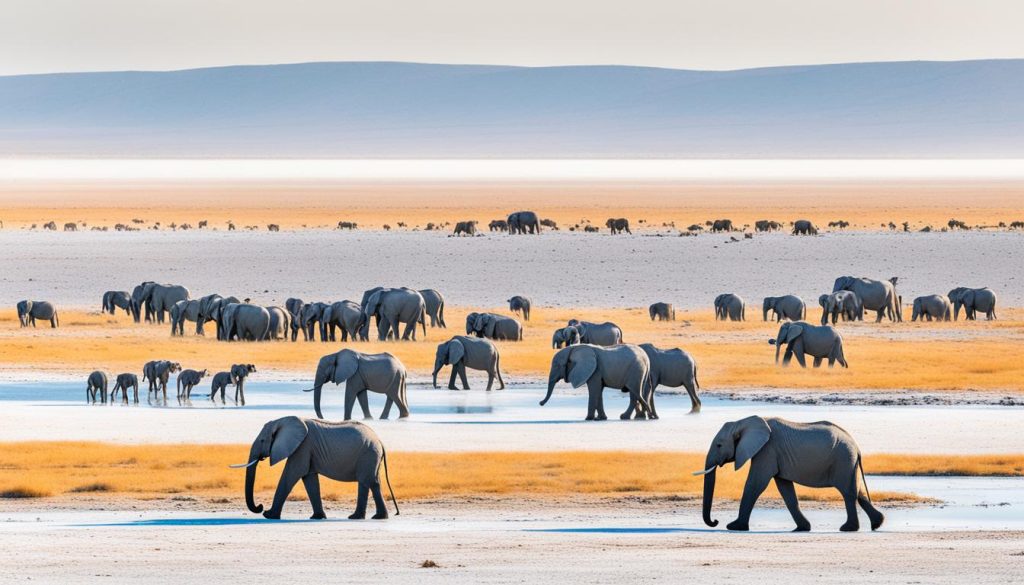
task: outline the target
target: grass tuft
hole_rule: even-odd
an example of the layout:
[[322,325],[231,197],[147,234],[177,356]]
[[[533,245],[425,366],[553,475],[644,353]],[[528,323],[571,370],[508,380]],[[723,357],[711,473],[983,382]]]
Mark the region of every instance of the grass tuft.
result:
[[23,486],[15,486],[0,490],[0,498],[5,499],[22,499],[47,497],[51,495],[51,492],[33,487]]

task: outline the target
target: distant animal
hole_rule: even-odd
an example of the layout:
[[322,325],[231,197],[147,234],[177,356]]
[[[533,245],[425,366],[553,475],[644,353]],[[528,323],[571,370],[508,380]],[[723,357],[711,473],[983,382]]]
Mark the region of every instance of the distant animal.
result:
[[832,292],[847,290],[854,292],[860,300],[863,310],[869,310],[876,311],[876,322],[880,322],[885,315],[893,322],[902,322],[902,310],[899,304],[893,279],[882,281],[865,278],[858,278],[850,276],[841,276],[835,280]]
[[612,235],[618,234],[624,231],[631,234],[628,220],[625,218],[609,218],[605,224]]
[[837,221],[832,221],[828,223],[828,227],[833,228],[844,229],[850,226],[850,222],[843,220],[835,220]]
[[523,340],[523,326],[516,318],[490,313],[471,313],[467,315],[466,328],[466,334],[496,340],[519,341]]
[[806,316],[806,306],[802,299],[794,295],[785,295],[777,297],[765,297],[763,300],[763,321],[767,321],[769,311],[772,311],[776,322],[781,322],[784,318],[795,321],[804,319]]
[[745,303],[742,298],[735,294],[731,293],[724,293],[716,297],[714,301],[716,320],[745,321]]
[[232,384],[235,388],[234,400],[238,404],[245,406],[244,386],[244,382],[249,375],[256,372],[256,367],[252,364],[234,364],[229,371],[216,373],[212,380],[210,397],[211,401],[215,401],[216,394],[220,392],[222,404],[226,403],[225,395],[227,386]]
[[557,224],[554,220],[548,219],[540,219],[540,225],[550,228],[557,231],[559,229]]
[[919,317],[923,320],[950,321],[952,309],[950,299],[943,295],[929,295],[915,298],[913,302],[912,321],[917,321]]
[[541,225],[535,212],[531,211],[518,211],[509,215],[507,219],[508,229],[510,234],[539,234],[541,231]]
[[149,381],[149,385],[148,394],[159,395],[162,391],[164,400],[166,401],[166,389],[168,380],[170,374],[180,371],[181,367],[180,363],[167,360],[155,360],[145,363],[143,369],[143,381]]
[[732,220],[728,219],[717,219],[710,223],[712,233],[713,232],[729,232],[734,231],[733,224]]
[[659,385],[676,388],[682,386],[686,389],[691,401],[691,413],[698,413],[701,409],[701,402],[697,393],[700,387],[697,377],[697,366],[693,357],[687,352],[678,348],[664,350],[658,348],[651,344],[647,343],[639,346],[647,355],[650,362],[651,401],[654,402],[654,394]]
[[656,319],[660,321],[675,321],[675,311],[674,307],[671,303],[659,302],[649,305],[649,314],[652,321]]
[[687,229],[688,232],[694,233],[699,232],[704,230],[704,226],[702,226],[698,224],[691,224]]
[[621,328],[613,322],[596,323],[574,319],[570,319],[566,325],[574,327],[579,331],[581,343],[603,346],[610,346],[623,343],[623,334]]
[[78,225],[72,222],[67,222],[69,223],[65,223],[63,227],[63,231],[67,232],[70,231],[77,231],[78,229]]
[[268,231],[273,232],[279,232],[281,227],[277,224],[275,224],[271,223],[273,224],[268,224],[267,227]]
[[996,294],[990,288],[976,288],[958,287],[951,290],[948,295],[949,300],[953,303],[953,318],[957,321],[961,307],[964,308],[966,320],[975,320],[977,311],[985,313],[987,320],[996,320]]
[[828,360],[829,367],[833,367],[836,361],[845,368],[849,367],[844,355],[842,336],[832,327],[827,325],[821,326],[812,325],[804,321],[784,322],[779,330],[777,337],[769,340],[769,344],[776,347],[776,362],[778,364],[782,345],[786,344],[786,350],[783,358],[782,365],[787,367],[794,355],[801,367],[806,367],[805,354],[809,355],[814,358],[813,367],[819,367],[824,359]]
[[841,290],[830,294],[824,294],[819,297],[819,304],[823,310],[821,321],[822,326],[827,324],[830,315],[834,326],[840,317],[845,321],[863,320],[863,309],[862,304],[858,296],[853,292],[845,290]]
[[505,220],[492,220],[489,224],[489,230],[492,232],[498,231],[501,232],[507,232],[509,228],[508,227],[508,222]]
[[577,389],[586,384],[589,396],[586,420],[607,420],[603,400],[603,391],[606,387],[622,390],[629,393],[629,407],[619,417],[623,420],[629,420],[635,411],[644,418],[656,419],[658,415],[651,400],[650,362],[645,352],[636,345],[623,344],[607,347],[585,344],[578,344],[561,349],[553,356],[549,373],[547,394],[540,403],[542,407],[550,400],[555,384],[563,380]]
[[198,222],[198,229],[203,229],[207,227],[208,225],[208,221],[206,220],[202,220]]
[[467,336],[455,336],[448,340],[438,345],[435,356],[435,362],[432,376],[434,388],[438,388],[437,381],[438,374],[444,366],[451,365],[452,371],[447,388],[451,390],[456,390],[455,382],[457,374],[462,382],[463,390],[470,390],[466,375],[466,368],[484,371],[488,374],[487,392],[491,390],[495,379],[500,383],[500,390],[506,389],[500,371],[500,357],[497,347],[490,340]]
[[206,369],[199,371],[187,369],[182,371],[178,374],[176,383],[177,387],[177,398],[186,400],[190,399],[191,391],[208,373]]
[[474,220],[467,221],[460,221],[456,223],[453,234],[457,236],[460,235],[464,235],[473,236],[477,234],[477,226],[478,222]]
[[102,295],[101,306],[101,311],[114,315],[117,308],[124,310],[128,315],[132,315],[132,305],[130,293],[127,291],[107,291]]
[[1014,221],[1009,224],[1009,228],[1012,229],[1024,229],[1024,221]]
[[418,291],[424,300],[426,315],[430,317],[430,326],[435,327],[446,328],[444,317],[445,300],[443,295],[438,291],[434,289],[424,289]]
[[128,396],[127,392],[130,387],[134,392],[134,403],[139,403],[139,383],[137,375],[133,373],[121,373],[116,377],[114,386],[109,397],[112,403],[118,390],[121,390],[123,397],[123,402],[128,405]]
[[511,312],[522,315],[525,321],[530,321],[530,315],[532,304],[531,300],[524,296],[517,295],[507,299],[507,301]]
[[768,220],[759,220],[755,222],[755,231],[762,232],[777,231],[782,228],[782,224],[776,221]]
[[106,404],[108,395],[108,379],[106,373],[97,370],[91,373],[87,380],[87,390],[86,395],[87,403],[95,403],[97,400],[97,394],[99,394],[102,403]]
[[57,230],[56,222],[52,221],[45,223],[42,226],[44,230],[55,231]]
[[345,221],[339,221],[336,229],[340,230],[345,229],[350,230],[354,230],[358,228],[357,223],[353,222]]
[[596,226],[591,225],[587,225],[583,228],[585,233],[597,233],[601,230]]
[[950,219],[947,223],[950,230],[957,229],[965,230],[969,230],[970,228],[965,222],[958,220],[954,219]]
[[36,320],[38,319],[50,322],[52,328],[57,328],[59,325],[59,318],[57,310],[53,304],[47,301],[37,301],[23,300],[16,303],[16,308],[19,321],[21,327],[36,326]]
[[794,222],[792,233],[794,235],[818,235],[818,228],[809,220],[802,219]]

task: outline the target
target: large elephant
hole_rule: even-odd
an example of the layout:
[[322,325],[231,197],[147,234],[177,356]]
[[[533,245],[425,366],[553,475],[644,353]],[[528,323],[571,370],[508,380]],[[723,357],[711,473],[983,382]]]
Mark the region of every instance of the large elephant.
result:
[[327,337],[332,342],[336,341],[336,330],[340,328],[342,341],[356,341],[361,340],[366,341],[367,339],[360,336],[366,316],[359,305],[352,301],[344,300],[332,304],[326,308],[323,314],[323,323],[326,328]]
[[574,326],[568,326],[554,330],[552,340],[552,349],[561,349],[563,345],[567,347],[581,343],[580,338],[580,332],[578,328]]
[[728,530],[748,531],[750,515],[757,500],[772,479],[797,525],[796,531],[810,531],[811,525],[800,511],[794,483],[815,488],[834,487],[843,495],[848,519],[841,527],[841,531],[855,531],[860,528],[856,508],[858,502],[868,516],[873,531],[884,523],[884,515],[873,506],[863,471],[861,451],[850,434],[831,422],[796,423],[777,418],[752,417],[725,423],[712,442],[706,457],[705,470],[694,474],[704,475],[703,520],[710,527],[718,526],[718,521],[711,518],[717,468],[733,461],[736,471],[751,461],[750,470],[744,487],[737,519],[727,525]]
[[290,324],[290,315],[285,308],[278,306],[267,306],[266,309],[270,316],[270,321],[268,330],[265,339],[268,340],[283,340],[287,341]]
[[132,302],[130,293],[126,291],[106,291],[102,297],[102,311],[114,315],[117,308],[123,309],[128,315],[132,315]]
[[57,328],[59,325],[59,318],[57,310],[53,304],[47,301],[37,301],[21,300],[16,305],[17,313],[21,327],[36,326],[36,319],[47,321],[51,324],[51,328]]
[[726,293],[717,296],[714,302],[716,320],[745,321],[745,303],[742,298],[735,294],[730,293]]
[[322,342],[327,342],[327,328],[324,321],[328,309],[331,305],[327,303],[319,302],[312,302],[303,305],[300,317],[301,327],[304,333],[304,339],[311,342],[316,340],[316,331],[319,327],[320,333],[320,338]]
[[162,284],[151,282],[147,282],[142,285],[141,295],[135,304],[136,322],[138,317],[140,305],[145,305],[147,316],[152,315],[158,323],[164,323],[164,313],[169,311],[174,304],[181,300],[187,300],[191,298],[189,290],[185,287],[180,285]]
[[166,402],[167,397],[167,384],[170,374],[180,371],[181,367],[180,363],[167,360],[155,360],[145,363],[143,369],[143,381],[149,381],[148,393],[158,397],[161,391]]
[[575,327],[579,330],[581,344],[590,344],[604,346],[611,346],[623,343],[623,334],[621,328],[612,322],[596,323],[572,319],[568,321],[568,325]]
[[755,223],[755,231],[760,232],[767,232],[780,230],[783,226],[780,222],[769,220],[757,220]]
[[138,324],[143,318],[148,323],[153,321],[153,317],[151,309],[149,305],[144,305],[142,301],[143,297],[143,292],[146,286],[153,283],[150,281],[145,281],[140,284],[135,286],[131,294],[132,305],[131,310],[134,321]]
[[521,314],[524,320],[528,322],[530,319],[530,315],[532,304],[531,300],[524,296],[516,295],[507,300],[511,312],[517,314]]
[[728,219],[715,219],[711,224],[711,232],[729,232],[734,231],[733,224],[732,220]]
[[541,230],[539,219],[535,212],[531,211],[521,211],[510,214],[507,219],[509,234],[539,234]]
[[523,326],[516,318],[490,313],[472,313],[472,322],[467,315],[467,334],[475,334],[476,336],[495,340],[521,341],[523,337]]
[[184,325],[185,321],[189,321],[196,322],[198,331],[198,322],[202,319],[199,315],[201,300],[182,300],[175,303],[171,308],[169,312],[169,319],[171,323],[171,335],[184,336]]
[[302,327],[301,321],[302,309],[304,304],[302,300],[297,298],[288,298],[285,303],[285,307],[290,315],[291,341],[296,341],[298,332],[301,328],[305,339],[307,334],[306,329]]
[[425,303],[426,314],[430,317],[430,326],[435,327],[446,328],[446,324],[444,320],[444,314],[445,300],[442,294],[438,291],[434,289],[425,289],[418,291],[423,298]]
[[506,389],[500,371],[500,357],[497,347],[489,340],[466,336],[454,336],[449,340],[438,345],[436,352],[434,368],[432,375],[434,389],[438,388],[437,377],[443,366],[452,365],[451,376],[448,385],[448,389],[457,390],[455,385],[456,375],[460,376],[464,390],[470,390],[466,375],[466,368],[485,371],[488,375],[487,391],[491,391],[495,378],[500,383],[500,390]]
[[624,231],[631,234],[628,219],[624,218],[609,218],[606,222],[606,226],[612,235],[618,234]]
[[223,308],[222,319],[224,326],[223,341],[231,341],[236,338],[243,341],[261,341],[266,339],[270,326],[271,319],[269,311],[264,307],[247,303],[230,303]]
[[877,315],[876,323],[881,321],[883,316],[887,316],[891,321],[902,322],[902,312],[895,286],[896,277],[886,281],[881,281],[864,278],[858,278],[850,276],[841,276],[835,280],[833,292],[847,290],[855,293],[861,301],[863,309],[875,311]]
[[223,307],[232,303],[238,303],[241,301],[234,296],[224,297],[218,294],[212,294],[199,298],[199,314],[196,323],[196,335],[205,335],[205,323],[212,321],[217,322],[217,339],[222,339],[223,330],[222,313]]
[[649,343],[638,346],[646,353],[650,363],[651,402],[654,403],[654,393],[659,385],[676,388],[681,386],[685,388],[691,400],[691,413],[698,413],[701,409],[701,402],[697,393],[700,387],[697,377],[697,366],[692,355],[684,350],[677,348],[662,350]]
[[784,319],[795,321],[801,320],[806,318],[806,306],[803,300],[794,295],[786,295],[778,297],[765,297],[763,300],[763,321],[767,321],[769,311],[773,312],[774,320],[779,323]]
[[675,311],[674,307],[671,303],[659,302],[649,305],[649,314],[652,321],[656,319],[660,321],[675,321]]
[[853,321],[858,320],[863,321],[863,309],[862,304],[857,294],[851,291],[843,290],[828,294],[819,295],[819,304],[823,309],[821,321],[821,325],[826,325],[830,315],[833,326],[841,316],[844,321]]
[[988,321],[996,319],[996,295],[990,288],[975,288],[959,287],[949,291],[948,298],[953,304],[953,314],[954,320],[958,320],[960,308],[964,308],[966,320],[975,320],[977,311],[984,312]]
[[478,222],[474,220],[469,220],[465,221],[461,221],[457,222],[452,234],[457,236],[462,235],[475,236],[477,233],[477,228]]
[[[246,467],[245,492],[246,505],[252,513],[262,513],[267,519],[279,519],[284,505],[297,482],[302,479],[313,513],[311,519],[327,518],[321,501],[319,475],[338,481],[357,482],[358,489],[356,510],[348,519],[365,519],[369,491],[373,494],[376,510],[373,519],[387,519],[388,511],[380,490],[379,471],[383,463],[385,478],[398,515],[398,506],[389,482],[385,450],[379,438],[370,427],[357,422],[338,423],[290,416],[266,423],[251,445],[248,463],[236,467]],[[257,505],[253,494],[257,463],[269,457],[271,467],[282,460],[287,459],[277,487],[271,508],[265,512],[262,505]]]
[[134,403],[139,404],[139,383],[137,375],[133,373],[122,373],[117,376],[115,380],[115,384],[110,394],[110,399],[112,403],[118,390],[121,390],[123,397],[123,402],[127,405],[129,401],[127,391],[132,388],[134,392]]
[[776,353],[775,362],[779,363],[779,356],[782,345],[787,345],[783,360],[782,365],[787,366],[794,355],[801,367],[806,367],[805,354],[809,355],[814,358],[813,363],[814,367],[819,367],[823,359],[828,359],[829,367],[833,367],[837,360],[843,367],[848,367],[843,350],[843,339],[836,329],[828,325],[820,326],[812,325],[804,321],[782,323],[776,339],[769,339],[769,344],[776,346]]
[[818,235],[818,228],[809,220],[801,220],[798,220],[793,223],[792,235]]
[[87,379],[87,384],[86,397],[87,403],[96,403],[98,393],[102,403],[106,404],[108,396],[108,378],[106,373],[97,370],[91,373]]
[[319,362],[314,381],[314,387],[306,390],[314,392],[314,408],[318,418],[322,418],[321,401],[323,385],[330,381],[336,384],[345,383],[345,420],[350,420],[355,401],[358,399],[365,418],[372,418],[368,407],[367,390],[384,394],[388,397],[380,419],[388,419],[392,404],[397,406],[400,418],[409,417],[406,384],[407,371],[401,361],[390,353],[367,354],[347,349],[335,353],[324,356]]
[[378,340],[387,341],[392,335],[395,340],[399,339],[400,325],[405,324],[405,329],[401,333],[401,340],[416,340],[416,324],[422,325],[424,336],[426,335],[426,307],[424,298],[418,291],[406,288],[380,290],[370,295],[363,306],[363,310],[368,322],[371,317],[377,317]]
[[919,317],[923,320],[950,321],[952,312],[950,300],[946,296],[940,295],[929,295],[915,298],[913,302],[912,321],[917,321]]
[[549,373],[547,394],[539,405],[544,406],[551,397],[555,384],[563,379],[577,389],[587,384],[589,397],[586,420],[607,420],[603,400],[603,391],[606,387],[619,389],[629,393],[630,398],[629,407],[619,418],[627,421],[636,409],[639,415],[657,419],[657,414],[651,399],[650,362],[645,352],[635,345],[621,344],[611,347],[582,344],[561,349],[553,356]]

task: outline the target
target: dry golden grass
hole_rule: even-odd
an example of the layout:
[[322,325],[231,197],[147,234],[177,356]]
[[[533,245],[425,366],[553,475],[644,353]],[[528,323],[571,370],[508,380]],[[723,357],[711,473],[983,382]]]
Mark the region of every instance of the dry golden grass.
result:
[[[701,495],[702,479],[690,473],[703,468],[704,455],[696,453],[564,452],[479,452],[475,453],[389,453],[391,482],[399,499],[481,495],[522,495],[543,496],[655,494],[694,497]],[[40,497],[82,493],[104,498],[116,493],[144,500],[176,494],[217,499],[242,496],[244,472],[226,466],[246,460],[248,445],[160,445],[126,446],[79,442],[28,442],[4,444],[0,450],[0,497]],[[873,455],[865,458],[865,471],[870,474],[1024,476],[1024,454],[995,456]],[[734,472],[728,466],[719,471],[717,493],[719,498],[734,499],[740,495],[747,471]],[[272,496],[282,465],[269,470],[265,461],[258,469],[256,490],[264,501]],[[326,499],[348,499],[354,495],[354,485],[327,481],[321,485]],[[803,499],[834,500],[839,496],[832,490],[799,489]],[[875,499],[905,501],[918,499],[906,494],[877,493]],[[302,488],[297,488],[293,495],[297,500],[305,497]],[[778,497],[773,487],[765,496]]]
[[[829,391],[860,390],[973,391],[1024,392],[1024,362],[1019,349],[1024,338],[1024,309],[1000,309],[1000,322],[840,324],[851,369],[780,368],[774,364],[774,349],[766,341],[777,332],[777,324],[761,322],[759,309],[748,310],[749,322],[715,322],[711,311],[679,312],[677,322],[650,322],[645,309],[540,309],[534,310],[533,321],[525,324],[524,342],[499,342],[506,382],[546,376],[553,351],[549,342],[552,331],[572,317],[596,321],[612,320],[622,326],[627,343],[651,342],[663,347],[681,347],[691,352],[698,360],[699,380],[704,390],[789,389]],[[175,359],[188,368],[222,371],[234,363],[255,363],[260,371],[296,372],[312,377],[318,358],[338,348],[340,344],[306,343],[221,343],[212,338],[200,338],[190,333],[183,338],[170,338],[168,326],[136,325],[123,313],[113,317],[92,312],[63,310],[61,328],[19,329],[13,309],[0,311],[0,367],[7,371],[58,372],[80,371],[83,376],[95,368],[114,374],[124,371],[141,372],[142,363],[154,359]],[[357,344],[351,346],[363,352],[392,352],[404,362],[413,377],[424,379],[431,373],[436,343],[464,331],[465,308],[446,307],[447,330],[428,329],[428,341]]]

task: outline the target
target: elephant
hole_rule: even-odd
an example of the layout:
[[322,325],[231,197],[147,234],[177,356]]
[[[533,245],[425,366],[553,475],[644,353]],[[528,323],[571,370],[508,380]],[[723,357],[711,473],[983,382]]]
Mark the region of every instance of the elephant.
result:
[[[389,480],[385,449],[377,435],[370,427],[358,422],[333,422],[289,416],[266,423],[251,445],[248,463],[234,466],[246,468],[245,495],[247,508],[254,514],[262,513],[266,519],[279,519],[288,496],[298,481],[302,480],[313,511],[311,519],[326,519],[321,499],[319,479],[320,475],[336,481],[357,482],[358,489],[356,510],[347,518],[354,520],[365,518],[368,494],[372,492],[376,509],[373,519],[388,519],[388,511],[380,489],[379,471],[383,463],[384,475],[398,516],[400,512]],[[276,490],[271,508],[265,511],[262,505],[256,505],[253,493],[257,464],[268,457],[272,465],[287,459]]]
[[[153,322],[153,317],[151,307],[142,303],[143,293],[146,286],[152,283],[151,281],[145,281],[134,287],[131,294],[132,304],[131,311],[135,322],[138,323],[144,318],[146,323]],[[144,308],[144,314],[141,312]]]
[[99,371],[93,371],[89,376],[87,380],[87,388],[86,395],[87,403],[96,403],[97,393],[100,393],[101,402],[106,404],[108,396],[108,378],[105,372]]
[[442,294],[438,291],[434,289],[425,289],[418,291],[423,298],[425,303],[426,314],[430,317],[430,326],[435,327],[446,328],[446,324],[444,320],[444,314],[445,300]]
[[392,404],[397,406],[400,418],[405,418],[409,416],[406,384],[407,372],[401,361],[390,353],[367,354],[347,349],[324,356],[319,361],[314,382],[314,387],[306,390],[314,392],[314,408],[318,418],[322,418],[321,404],[322,388],[325,383],[330,382],[337,384],[345,383],[345,420],[350,420],[354,404],[358,398],[364,418],[371,419],[366,392],[371,391],[385,394],[387,398],[380,419],[388,419]]
[[662,350],[649,343],[644,343],[639,346],[646,354],[650,363],[651,402],[654,402],[654,393],[660,385],[676,388],[681,386],[685,387],[691,401],[691,413],[699,413],[701,409],[701,402],[697,393],[700,387],[697,377],[697,366],[693,356],[684,350],[677,348]]
[[606,226],[613,235],[621,233],[622,231],[631,234],[628,220],[624,218],[609,218],[606,222]]
[[[521,341],[523,337],[523,326],[517,319],[492,313],[471,313],[467,318],[467,334],[475,334],[476,336],[495,340]],[[473,317],[471,322],[469,316]]]
[[860,299],[857,294],[850,291],[843,290],[828,294],[819,295],[819,304],[823,310],[821,321],[822,326],[828,324],[828,319],[831,314],[832,325],[835,325],[840,316],[846,321],[853,321],[858,320],[863,321],[863,308]]
[[245,379],[251,374],[256,372],[256,367],[252,364],[233,364],[229,372],[218,372],[212,380],[210,397],[211,401],[215,401],[215,396],[219,390],[223,404],[226,404],[226,387],[233,384],[235,388],[235,394],[234,399],[236,404],[245,405],[244,386]]
[[196,321],[196,335],[205,335],[204,327],[207,322],[212,321],[217,322],[217,339],[221,341],[223,332],[222,310],[226,305],[241,302],[235,296],[224,297],[218,294],[212,294],[199,298],[199,306],[198,317]]
[[917,321],[919,317],[923,320],[950,321],[952,312],[950,300],[946,296],[940,295],[930,295],[915,298],[913,302],[912,321]]
[[167,360],[156,360],[145,363],[143,370],[143,381],[149,380],[149,386],[148,393],[151,393],[158,397],[162,390],[164,401],[167,398],[166,391],[167,384],[170,374],[180,371],[181,367],[180,363]]
[[488,224],[489,231],[493,232],[498,231],[503,232],[507,232],[509,229],[508,222],[505,220],[493,220]]
[[367,339],[361,337],[362,327],[366,318],[359,305],[349,300],[344,300],[330,305],[324,310],[323,321],[327,330],[327,336],[331,342],[336,341],[336,328],[341,328],[342,342],[350,340],[355,341],[361,340],[366,341]]
[[759,220],[755,222],[755,231],[760,232],[778,231],[783,227],[781,223],[775,221],[767,220]]
[[541,231],[541,226],[538,217],[534,211],[520,211],[510,214],[507,219],[508,228],[509,234],[539,234]]
[[59,316],[57,310],[53,304],[47,301],[37,301],[21,300],[16,305],[17,313],[21,327],[36,326],[36,319],[40,319],[45,321],[49,321],[51,328],[57,328],[59,325]]
[[297,298],[288,298],[285,303],[285,307],[290,315],[291,341],[296,341],[298,332],[300,329],[303,331],[304,339],[308,337],[306,329],[302,327],[301,321],[302,309],[304,304],[302,300]]
[[199,371],[189,369],[181,371],[178,375],[176,380],[177,392],[177,397],[179,401],[183,399],[187,400],[190,399],[191,392],[194,387],[200,383],[202,379],[209,373],[206,369]]
[[102,311],[114,315],[117,308],[123,309],[128,315],[132,315],[132,303],[130,293],[126,291],[106,291],[102,297]]
[[579,329],[574,326],[568,326],[554,330],[555,331],[552,338],[552,349],[561,349],[564,344],[566,347],[581,343],[580,338],[581,338]]
[[140,305],[145,305],[147,317],[151,313],[158,323],[164,323],[164,312],[169,311],[174,304],[181,300],[187,300],[191,298],[189,290],[185,286],[166,284],[160,284],[153,282],[147,282],[142,285],[141,295],[135,302],[136,321],[137,323]]
[[881,321],[884,315],[894,322],[902,322],[902,313],[895,287],[895,277],[887,281],[879,281],[866,278],[857,278],[850,276],[841,276],[835,280],[833,292],[848,290],[855,293],[861,301],[863,310],[875,310],[877,315],[876,323]]
[[400,324],[405,324],[405,328],[401,335],[402,340],[416,340],[416,324],[422,325],[424,336],[426,335],[426,306],[424,298],[418,291],[406,288],[382,289],[370,295],[363,306],[363,311],[368,322],[371,316],[377,317],[378,339],[386,342],[392,335],[395,340],[399,339]]
[[169,312],[169,316],[171,324],[171,335],[184,336],[184,324],[186,320],[196,322],[198,327],[198,323],[201,318],[199,315],[200,300],[183,300],[175,303],[171,308]]
[[623,343],[623,336],[621,328],[612,322],[596,323],[572,319],[568,321],[568,325],[575,327],[579,330],[581,344],[590,344],[602,346],[611,346]]
[[491,391],[495,379],[499,381],[500,386],[499,390],[504,390],[505,386],[500,371],[500,357],[497,347],[489,340],[466,336],[454,336],[449,340],[438,345],[436,352],[434,368],[432,375],[434,388],[438,388],[437,381],[438,373],[445,364],[453,366],[447,389],[456,390],[455,382],[457,374],[461,379],[464,390],[470,390],[466,375],[466,368],[485,371],[488,375],[487,391]]
[[477,228],[478,222],[474,220],[462,221],[457,222],[452,234],[457,236],[462,235],[475,236],[477,233]]
[[858,503],[868,516],[872,530],[877,530],[884,523],[884,515],[873,506],[864,474],[860,449],[850,434],[840,427],[830,422],[797,423],[774,417],[766,418],[752,416],[741,420],[725,423],[713,440],[706,456],[705,470],[694,474],[704,476],[703,505],[703,521],[710,527],[718,526],[718,521],[711,518],[717,468],[733,461],[736,471],[751,461],[750,470],[744,487],[737,519],[725,526],[730,530],[749,531],[749,519],[755,503],[772,478],[796,524],[796,531],[810,531],[811,525],[800,511],[794,483],[815,488],[834,487],[843,495],[848,519],[841,527],[840,531],[855,531],[860,529],[856,507]]
[[301,327],[304,333],[304,339],[311,342],[316,340],[315,332],[319,326],[321,337],[321,341],[325,342],[328,340],[324,337],[326,330],[324,320],[327,310],[331,305],[327,303],[317,302],[302,305],[302,312],[300,316]]
[[801,320],[806,317],[806,307],[804,301],[798,297],[793,295],[786,295],[778,297],[765,297],[763,300],[763,321],[767,321],[768,317],[768,312],[772,310],[776,322],[781,322],[784,318],[794,321]]
[[734,231],[733,223],[732,220],[726,219],[717,219],[712,222],[711,227],[711,232],[729,232]]
[[809,220],[802,219],[794,222],[792,233],[794,235],[818,235],[818,228]]
[[660,321],[675,321],[675,311],[674,307],[671,303],[659,302],[649,305],[649,314],[652,321],[656,319]]
[[124,404],[128,404],[128,389],[131,388],[134,390],[134,403],[139,404],[139,383],[137,375],[132,373],[123,373],[116,376],[115,383],[110,395],[111,403],[113,401],[119,388],[122,392]]
[[266,339],[270,326],[271,317],[269,311],[264,307],[247,303],[232,303],[224,306],[222,318],[224,325],[224,341],[231,341],[236,337],[243,341],[260,341]]
[[530,299],[524,296],[517,295],[508,299],[509,307],[510,311],[515,314],[521,314],[524,320],[528,322],[530,319],[530,314],[532,306],[532,303]]
[[716,320],[745,321],[745,303],[742,298],[737,295],[730,293],[726,293],[717,296],[714,302],[716,318]]
[[555,384],[561,380],[570,383],[575,389],[587,384],[589,396],[586,420],[607,420],[603,400],[603,391],[605,387],[620,389],[630,394],[629,408],[619,416],[623,420],[628,420],[636,409],[639,416],[656,419],[657,415],[651,398],[650,362],[645,352],[635,345],[621,344],[611,347],[605,347],[589,344],[579,344],[561,349],[553,356],[549,373],[547,394],[539,405],[543,406],[550,400]]
[[949,291],[948,298],[953,304],[953,314],[954,320],[958,320],[960,308],[964,308],[966,320],[975,320],[977,311],[985,312],[987,320],[996,320],[996,295],[992,290],[986,287],[973,289],[965,287],[959,287]]
[[290,324],[290,316],[284,307],[277,306],[269,306],[264,308],[268,311],[270,317],[270,321],[265,340],[283,340],[287,341]]
[[776,346],[776,355],[775,360],[778,364],[781,346],[786,343],[786,349],[783,360],[782,365],[787,366],[794,355],[801,367],[806,367],[805,354],[814,357],[813,366],[819,367],[823,359],[828,359],[828,367],[833,367],[836,361],[845,368],[849,367],[844,355],[842,338],[836,329],[828,325],[820,326],[812,325],[804,321],[790,321],[782,324],[776,339],[769,339],[769,344]]

